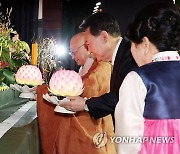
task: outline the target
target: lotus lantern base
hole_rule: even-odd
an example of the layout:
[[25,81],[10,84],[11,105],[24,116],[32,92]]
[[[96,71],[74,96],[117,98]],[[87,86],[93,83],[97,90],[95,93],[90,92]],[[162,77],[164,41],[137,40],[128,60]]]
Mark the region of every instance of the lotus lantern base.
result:
[[23,98],[27,98],[32,100],[36,100],[36,94],[37,96],[36,91],[36,87],[30,88],[26,85],[22,86],[17,84],[11,84],[10,87],[11,89],[16,90],[21,92],[19,96],[19,97]]
[[56,105],[55,109],[54,110],[55,112],[64,113],[70,114],[74,114],[75,112],[67,110],[63,107],[60,106],[60,104],[64,102],[71,101],[69,99],[65,98],[64,98],[61,100],[59,100],[57,96],[51,96],[47,93],[45,94],[43,94],[43,98],[49,102]]

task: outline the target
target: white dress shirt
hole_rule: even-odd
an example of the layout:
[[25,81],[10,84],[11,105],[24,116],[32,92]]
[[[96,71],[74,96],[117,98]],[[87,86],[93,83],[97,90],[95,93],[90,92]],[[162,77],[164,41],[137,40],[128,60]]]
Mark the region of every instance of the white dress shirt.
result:
[[121,36],[120,39],[117,44],[112,56],[112,62],[111,62],[113,66],[114,64],[115,58],[120,44],[123,38]]

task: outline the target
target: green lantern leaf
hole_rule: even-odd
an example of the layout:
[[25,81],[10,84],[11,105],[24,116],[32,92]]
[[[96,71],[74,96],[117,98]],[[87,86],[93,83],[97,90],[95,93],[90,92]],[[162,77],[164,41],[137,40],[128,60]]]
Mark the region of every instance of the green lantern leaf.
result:
[[15,82],[15,78],[13,74],[10,70],[4,69],[3,71],[3,75],[4,75],[6,79],[6,83],[7,85],[12,84]]
[[4,74],[3,76],[3,71],[1,69],[0,74],[0,83],[2,83],[5,78]]

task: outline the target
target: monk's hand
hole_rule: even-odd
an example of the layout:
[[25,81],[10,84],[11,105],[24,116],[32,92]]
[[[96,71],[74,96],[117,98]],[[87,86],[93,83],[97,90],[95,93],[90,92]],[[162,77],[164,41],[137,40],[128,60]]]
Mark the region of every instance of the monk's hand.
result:
[[85,104],[86,99],[83,98],[79,96],[68,96],[67,99],[71,100],[66,102],[62,102],[59,104],[62,108],[63,107],[68,110],[78,112],[76,111],[80,111],[84,110]]

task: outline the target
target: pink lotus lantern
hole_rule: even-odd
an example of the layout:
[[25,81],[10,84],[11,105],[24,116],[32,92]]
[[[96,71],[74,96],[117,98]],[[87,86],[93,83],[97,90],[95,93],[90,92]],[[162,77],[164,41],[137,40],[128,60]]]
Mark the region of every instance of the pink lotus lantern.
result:
[[80,95],[83,91],[83,83],[81,78],[79,74],[74,71],[68,70],[60,70],[56,72],[52,75],[52,76],[49,83],[49,87],[50,87],[49,91],[53,94],[59,96],[76,96]]
[[[33,100],[36,99],[36,87],[30,88],[26,85],[33,86],[41,85],[43,83],[42,76],[42,75],[38,67],[31,65],[24,65],[20,67],[17,72],[15,76],[16,81],[18,84],[10,85],[11,88],[15,90],[19,91],[22,93],[19,96],[19,97],[33,99]],[[24,84],[24,86],[17,85],[20,84]]]
[[53,110],[56,112],[72,114],[76,113],[75,112],[67,110],[59,105],[62,104],[60,103],[69,101],[69,99],[67,98],[61,99],[59,100],[57,96],[77,96],[81,94],[83,91],[83,83],[81,78],[79,74],[74,71],[68,70],[60,70],[56,72],[52,75],[52,76],[49,83],[49,90],[52,94],[57,95],[55,96],[52,96],[47,93],[48,94],[43,94],[43,98],[48,101],[56,105],[55,109]]
[[15,76],[17,83],[22,84],[34,86],[41,85],[43,81],[42,79],[42,75],[38,67],[31,65],[24,65],[20,67]]

